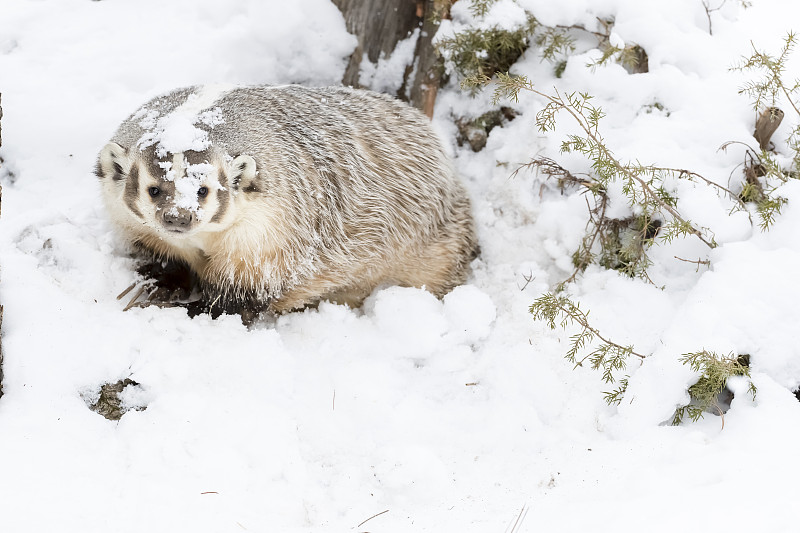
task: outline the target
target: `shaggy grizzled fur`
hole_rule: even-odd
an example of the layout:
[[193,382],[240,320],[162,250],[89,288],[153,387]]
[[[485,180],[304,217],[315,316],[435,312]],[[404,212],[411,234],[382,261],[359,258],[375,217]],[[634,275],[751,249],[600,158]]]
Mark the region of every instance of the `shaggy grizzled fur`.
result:
[[[424,114],[388,96],[354,89],[257,86],[220,89],[200,87],[184,88],[151,100],[124,122],[99,157],[97,170],[109,216],[127,239],[160,257],[186,263],[210,294],[219,296],[223,302],[259,302],[280,313],[327,299],[356,306],[381,283],[424,287],[439,297],[464,281],[477,248],[468,197]],[[184,147],[169,141],[169,118],[183,112],[203,138]],[[186,199],[186,182],[191,184],[193,198]]]

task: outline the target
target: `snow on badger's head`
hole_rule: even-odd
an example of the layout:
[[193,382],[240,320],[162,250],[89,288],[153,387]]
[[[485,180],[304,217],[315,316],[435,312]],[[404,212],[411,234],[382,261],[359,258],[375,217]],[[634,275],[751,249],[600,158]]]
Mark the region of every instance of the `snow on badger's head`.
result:
[[234,158],[212,142],[212,130],[225,122],[224,113],[216,103],[229,88],[205,87],[184,94],[182,102],[176,106],[165,106],[171,95],[155,99],[142,107],[124,124],[120,131],[135,131],[136,135],[118,135],[117,139],[129,139],[107,144],[100,153],[97,171],[103,185],[104,197],[112,215],[126,219],[129,224],[148,227],[164,238],[177,239],[202,231],[218,231],[225,228],[229,219],[231,196],[237,183],[255,178],[255,161],[250,155],[239,154]]
[[186,151],[203,151],[212,146],[207,131],[198,126],[202,124],[211,129],[224,122],[221,108],[214,106],[220,96],[227,92],[224,88],[217,86],[201,88],[198,92],[189,94],[184,103],[162,116],[157,109],[151,109],[145,104],[130,120],[137,123],[143,131],[136,144],[141,151],[155,145],[155,155],[161,158]]

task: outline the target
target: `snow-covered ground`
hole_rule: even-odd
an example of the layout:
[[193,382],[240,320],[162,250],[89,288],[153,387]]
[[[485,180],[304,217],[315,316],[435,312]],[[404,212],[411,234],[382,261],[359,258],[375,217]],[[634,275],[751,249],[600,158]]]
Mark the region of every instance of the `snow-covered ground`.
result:
[[[543,137],[533,122],[542,99],[522,94],[519,118],[491,132],[486,149],[477,154],[456,145],[453,117],[489,109],[488,94],[472,100],[452,86],[440,93],[434,123],[453,148],[457,168],[472,193],[482,252],[469,282],[440,301],[420,289],[389,288],[375,293],[359,311],[329,304],[245,329],[238,317],[189,319],[183,309],[138,308],[125,312],[115,296],[135,279],[133,260],[109,228],[93,172],[96,155],[122,119],[150,97],[183,85],[214,82],[337,84],[355,42],[330,0],[0,0],[0,90],[3,96],[3,210],[0,228],[0,301],[3,305],[4,395],[0,400],[0,532],[193,531],[323,532],[746,531],[798,531],[800,404],[791,392],[800,384],[797,303],[800,299],[800,184],[790,182],[781,191],[789,200],[773,229],[764,234],[741,213],[728,216],[729,202],[703,187],[680,185],[681,207],[692,220],[713,229],[720,246],[710,254],[711,269],[674,260],[708,255],[703,246],[689,240],[653,249],[655,286],[594,267],[571,289],[602,332],[653,356],[632,366],[629,391],[619,408],[604,404],[599,374],[564,361],[567,334],[531,320],[527,306],[571,272],[570,258],[584,231],[587,204],[580,194],[563,195],[540,175],[512,172],[516,166],[542,154],[580,172],[587,162],[558,154],[562,131]],[[609,145],[621,158],[688,169],[724,184],[738,184],[742,149],[717,150],[726,141],[754,142],[752,105],[736,91],[745,78],[728,70],[752,45],[776,52],[786,31],[800,26],[800,7],[793,0],[754,0],[749,10],[730,0],[711,14],[713,35],[701,0],[517,0],[546,24],[595,26],[597,17],[615,16],[615,39],[641,44],[649,54],[650,73],[632,75],[616,64],[593,71],[584,65],[599,54],[586,39],[557,80],[550,65],[531,52],[514,67],[544,90],[588,91],[609,115],[601,125]],[[678,427],[665,425],[697,376],[677,360],[681,353],[703,349],[750,354],[758,396],[751,402],[742,381],[723,425],[716,415]],[[142,384],[125,392],[130,405],[147,406],[112,423],[86,408],[101,384],[126,378]],[[510,0],[501,0],[490,17],[502,25],[521,13]],[[391,87],[389,62],[372,72],[375,86]],[[445,31],[466,23],[469,15],[463,0]],[[656,101],[666,109],[648,113]]]

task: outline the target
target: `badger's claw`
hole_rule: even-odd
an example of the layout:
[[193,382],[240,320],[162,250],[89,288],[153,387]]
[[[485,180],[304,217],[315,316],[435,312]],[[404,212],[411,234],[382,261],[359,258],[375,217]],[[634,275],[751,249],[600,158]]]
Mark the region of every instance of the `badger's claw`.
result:
[[[128,303],[123,309],[124,312],[135,306],[138,306],[137,302],[140,297],[144,292],[146,288],[147,284],[141,284],[138,289],[134,294],[134,296],[130,299]],[[136,284],[135,283],[118,296],[118,300],[119,299],[131,291]]]
[[129,303],[125,310],[136,307],[137,308],[144,308],[154,306],[161,308],[181,307],[183,305],[179,303],[163,302],[157,302],[146,300],[142,301],[134,302]]
[[120,293],[115,299],[120,300],[132,290],[135,288],[138,282],[134,282],[127,288]]
[[155,306],[162,308],[177,307],[185,307],[190,310],[196,302],[186,298],[183,290],[173,290],[163,287],[157,287],[152,291],[153,284],[151,280],[133,284],[123,291],[116,299],[121,299],[138,286],[138,288],[123,309],[123,312],[135,307],[140,308]]
[[141,264],[137,270],[141,278],[133,283],[116,297],[119,301],[133,291],[133,295],[123,309],[126,311],[134,307],[147,307],[153,305],[160,307],[185,307],[191,310],[195,300],[199,299],[198,292],[191,274],[187,267],[180,264],[156,261],[152,261]]

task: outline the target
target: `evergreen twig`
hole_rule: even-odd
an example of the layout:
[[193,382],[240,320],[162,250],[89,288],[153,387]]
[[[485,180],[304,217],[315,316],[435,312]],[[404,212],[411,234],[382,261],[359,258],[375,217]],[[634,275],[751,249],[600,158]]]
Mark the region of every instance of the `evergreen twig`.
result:
[[[544,320],[552,330],[558,326],[565,329],[571,325],[579,325],[580,331],[570,337],[570,345],[564,357],[573,364],[575,368],[582,366],[587,360],[592,370],[601,370],[603,382],[616,383],[615,373],[625,369],[630,355],[643,360],[648,356],[634,351],[632,346],[624,346],[607,338],[589,323],[589,313],[582,310],[579,303],[574,302],[565,296],[548,293],[536,299],[529,309],[535,320]],[[620,387],[603,395],[608,404],[619,403],[627,386],[627,378],[620,380]],[[582,352],[593,344],[585,354]]]
[[[495,102],[503,98],[518,101],[520,91],[530,92],[546,100],[536,119],[539,130],[544,133],[555,130],[557,114],[565,111],[580,128],[581,134],[567,136],[561,147],[562,152],[578,152],[590,160],[592,174],[576,176],[551,159],[544,157],[535,159],[517,169],[534,167],[549,176],[557,178],[560,186],[579,185],[594,196],[594,205],[589,205],[589,218],[586,235],[573,256],[574,272],[561,284],[572,282],[590,264],[597,262],[605,267],[618,270],[628,275],[640,277],[652,283],[646,269],[652,264],[646,253],[657,237],[667,242],[677,237],[693,236],[710,248],[714,248],[716,243],[707,228],[700,229],[679,212],[677,198],[664,186],[670,178],[693,181],[711,186],[728,195],[737,204],[736,209],[745,209],[744,202],[730,189],[689,170],[623,162],[616,157],[606,144],[599,127],[599,122],[604,116],[602,109],[593,105],[589,95],[582,93],[563,94],[556,89],[550,94],[540,91],[524,76],[513,77],[506,73],[498,73],[494,96]],[[608,202],[607,190],[613,182],[621,182],[623,194],[627,197],[633,215],[623,219],[610,219],[605,215]],[[477,76],[464,81],[469,85],[475,84],[482,85],[492,81],[487,77]],[[601,254],[595,255],[594,248],[599,242]]]
[[712,409],[722,416],[723,411],[717,400],[720,394],[726,387],[728,379],[734,376],[743,376],[748,378],[749,382],[747,391],[755,401],[758,389],[750,379],[749,364],[749,355],[737,355],[731,354],[724,356],[705,350],[701,351],[683,354],[680,360],[683,364],[688,364],[693,371],[701,373],[698,379],[688,390],[691,400],[689,404],[677,408],[673,416],[672,425],[679,425],[687,415],[695,422],[703,417],[703,413]]
[[[638,165],[624,164],[618,160],[607,146],[599,130],[599,121],[604,115],[601,109],[594,106],[590,103],[592,97],[585,93],[570,93],[563,95],[556,89],[550,94],[538,90],[526,76],[512,76],[506,73],[498,73],[494,96],[495,103],[503,97],[518,102],[520,91],[524,90],[544,98],[547,103],[537,115],[537,126],[541,132],[554,131],[556,123],[556,115],[562,111],[566,111],[583,131],[584,136],[570,135],[562,145],[562,152],[577,151],[592,159],[592,167],[602,182],[608,183],[622,177],[625,187],[624,192],[629,195],[630,202],[667,212],[675,221],[676,234],[692,234],[711,249],[717,245],[689,221],[682,216],[675,207],[675,200],[660,185],[652,174],[648,180],[644,177],[655,168]],[[488,78],[475,77],[467,83],[482,84],[488,83]]]

